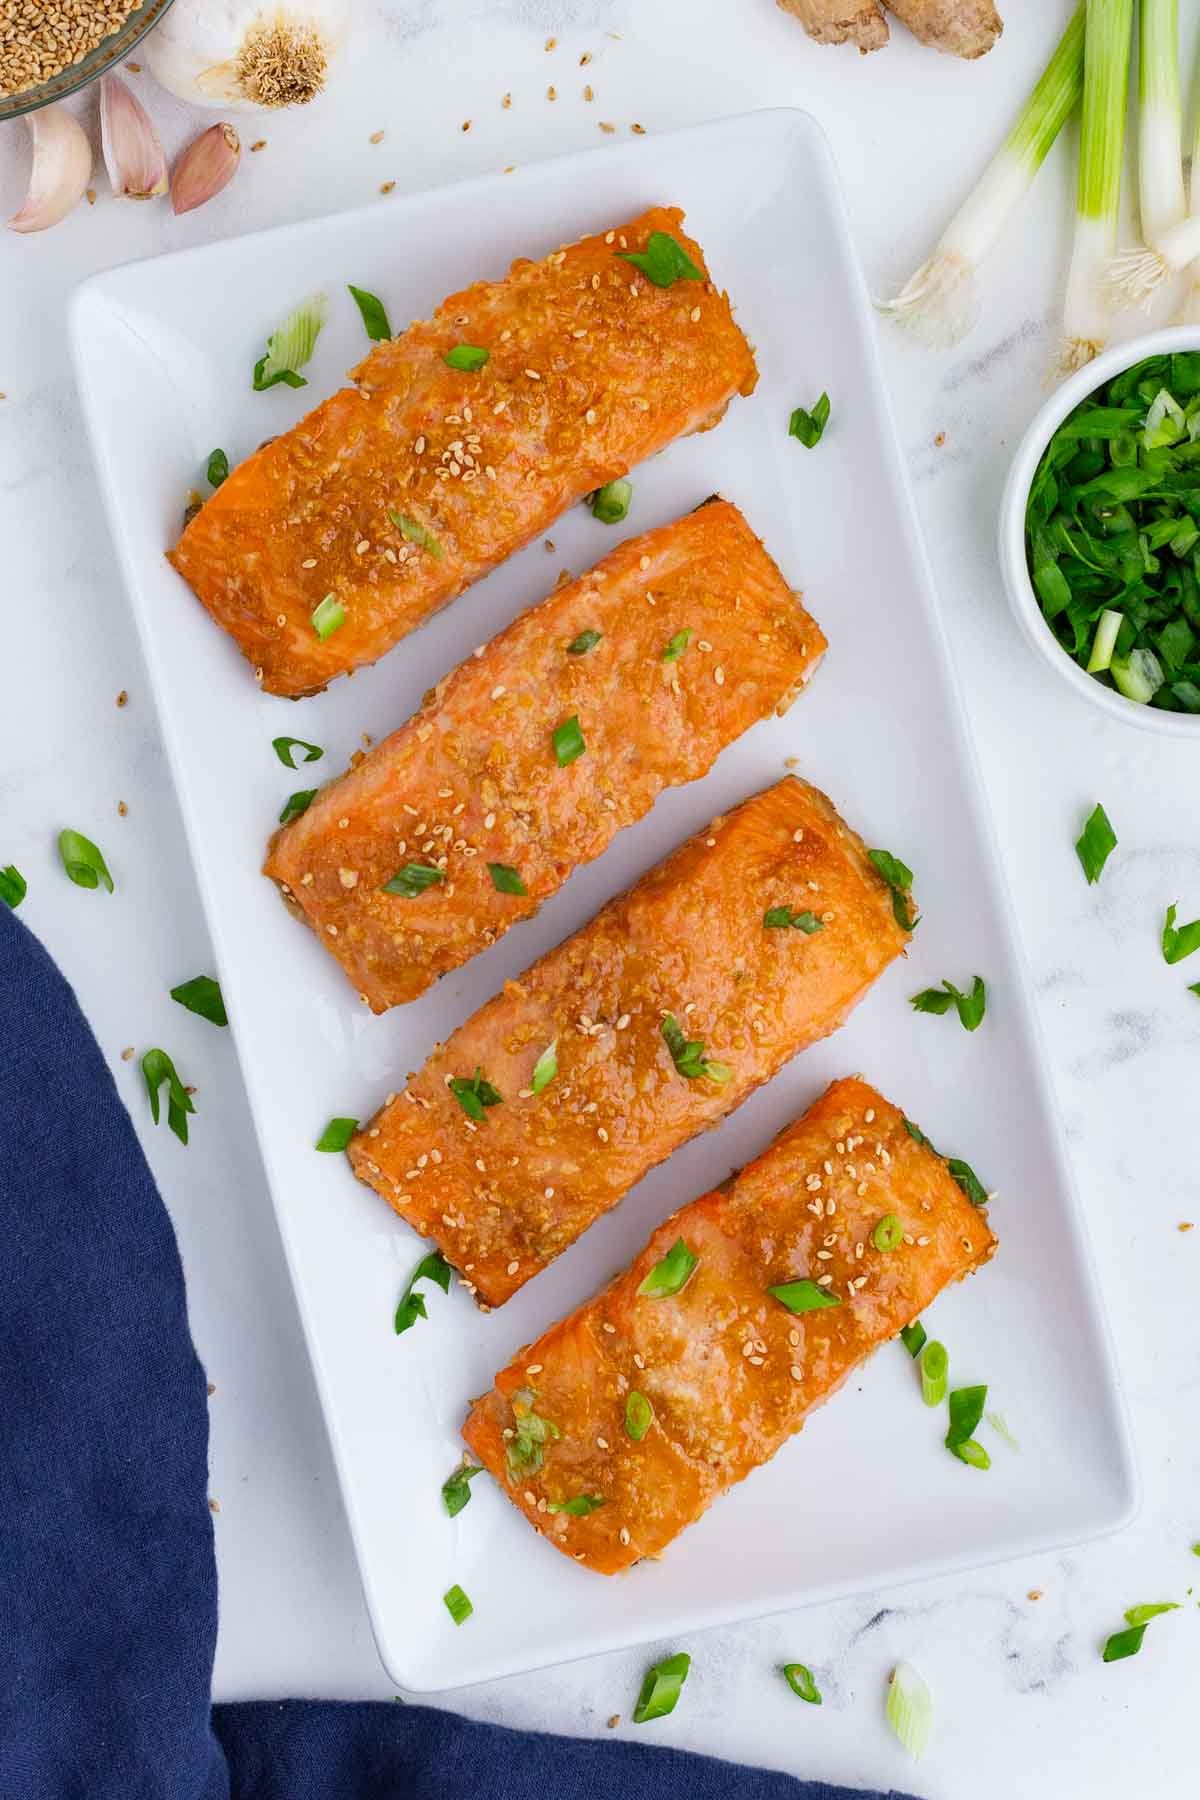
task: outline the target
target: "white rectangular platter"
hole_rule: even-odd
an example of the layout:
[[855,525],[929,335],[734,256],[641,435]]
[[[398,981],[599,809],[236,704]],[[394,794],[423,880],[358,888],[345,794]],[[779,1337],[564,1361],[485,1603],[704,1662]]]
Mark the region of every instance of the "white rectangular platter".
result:
[[[701,1627],[1085,1538],[1123,1523],[1135,1506],[1135,1480],[1116,1376],[982,800],[881,381],[870,313],[828,150],[808,116],[777,111],[729,119],[118,269],[84,285],[72,305],[73,352],[112,526],[137,617],[284,1242],[334,1449],[380,1654],[398,1685],[431,1692],[653,1638],[687,1646]],[[347,281],[379,293],[397,327],[472,279],[631,217],[653,202],[679,203],[757,351],[761,383],[719,426],[634,471],[634,506],[616,533],[581,508],[483,582],[368,672],[298,704],[267,696],[162,557],[214,445],[239,460],[330,392],[366,347]],[[473,1009],[711,816],[782,775],[786,758],[828,792],[851,825],[913,866],[924,914],[907,963],[892,967],[841,1032],[803,1055],[721,1127],[678,1153],[504,1309],[483,1317],[460,1288],[429,1295],[430,1320],[396,1339],[392,1309],[421,1248],[411,1231],[313,1142],[330,1115],[366,1116]],[[994,1440],[991,1472],[970,1470],[942,1449],[942,1416],[923,1408],[910,1358],[889,1346],[766,1468],[722,1500],[661,1561],[609,1580],[568,1564],[485,1481],[456,1520],[445,1518],[438,1489],[459,1458],[463,1411],[518,1346],[597,1289],[671,1208],[708,1189],[758,1151],[838,1074],[861,1070],[998,1192],[991,1214],[1002,1248],[990,1268],[940,1299],[928,1323],[949,1345],[956,1381],[988,1381],[1022,1448]],[[431,683],[552,586],[561,566],[583,571],[628,533],[671,520],[716,490],[738,502],[826,631],[831,648],[811,687],[786,718],[758,726],[699,783],[671,793],[527,923],[412,1005],[375,1019],[259,872],[266,839],[286,794],[335,773],[369,732],[376,739],[410,715]],[[251,392],[249,372],[284,309],[319,288],[333,303],[304,391]],[[963,985],[977,971],[989,980],[990,1010],[979,1032],[910,1012],[907,996],[946,975]],[[789,412],[829,390],[833,421],[814,452],[788,437]],[[281,732],[326,746],[325,762],[289,775],[270,749]],[[475,1616],[456,1630],[441,1601],[452,1582],[471,1595]]]

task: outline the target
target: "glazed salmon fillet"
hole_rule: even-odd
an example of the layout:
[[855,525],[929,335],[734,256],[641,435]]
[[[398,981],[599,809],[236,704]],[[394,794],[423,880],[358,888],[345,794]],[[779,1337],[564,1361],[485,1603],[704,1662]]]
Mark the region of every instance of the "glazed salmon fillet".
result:
[[[643,1557],[656,1557],[721,1494],[770,1458],[873,1351],[917,1317],[947,1284],[977,1269],[996,1249],[985,1211],[972,1203],[927,1141],[911,1135],[902,1113],[859,1077],[836,1081],[815,1105],[724,1187],[679,1210],[660,1227],[630,1268],[593,1299],[520,1352],[472,1408],[463,1431],[466,1442],[540,1534],[566,1555],[600,1573],[617,1574]],[[769,1290],[805,1282],[804,1303],[816,1292],[835,1302],[796,1314]],[[893,1250],[877,1249],[872,1235],[882,1219],[904,1233]],[[680,1290],[645,1294],[642,1283],[669,1290],[684,1275]]]
[[[375,661],[427,618],[549,526],[570,506],[685,434],[717,424],[732,396],[754,390],[755,359],[723,295],[708,278],[700,245],[683,233],[679,208],[654,207],[632,222],[532,260],[519,259],[504,280],[479,282],[444,301],[433,316],[374,348],[342,389],[235,469],[189,524],[169,558],[220,626],[230,633],[266,692],[295,697],[321,690],[332,678]],[[625,256],[644,253],[653,233],[669,234],[697,272],[658,286]],[[345,618],[322,640],[311,615],[328,596]],[[487,352],[483,367],[452,367],[445,358],[456,351],[471,363]]]
[[[468,1019],[349,1144],[352,1167],[456,1267],[484,1305],[500,1305],[559,1254],[652,1168],[699,1131],[720,1121],[802,1048],[834,1030],[908,940],[894,915],[890,891],[823,793],[790,776],[713,822]],[[766,914],[781,906],[804,914],[810,930],[767,926]]]
[[[420,712],[324,791],[272,841],[265,868],[376,1013],[418,996],[438,977],[495,941],[559,888],[575,867],[599,856],[619,830],[645,815],[663,788],[702,777],[722,749],[762,717],[786,709],[825,651],[825,640],[735,506],[715,499],[673,524],[627,541],[590,572],[531,609],[430,692]],[[563,767],[555,754],[555,731],[574,718],[585,750]]]

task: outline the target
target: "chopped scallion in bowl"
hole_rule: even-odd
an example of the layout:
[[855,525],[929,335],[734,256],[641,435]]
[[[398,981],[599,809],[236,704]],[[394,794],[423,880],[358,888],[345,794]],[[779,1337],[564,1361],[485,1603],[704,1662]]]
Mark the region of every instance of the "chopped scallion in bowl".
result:
[[1001,559],[1011,602],[1029,640],[1076,690],[1117,717],[1160,731],[1200,736],[1200,331],[1180,326],[1116,346],[1067,381],[1037,415],[1012,465],[1001,513]]

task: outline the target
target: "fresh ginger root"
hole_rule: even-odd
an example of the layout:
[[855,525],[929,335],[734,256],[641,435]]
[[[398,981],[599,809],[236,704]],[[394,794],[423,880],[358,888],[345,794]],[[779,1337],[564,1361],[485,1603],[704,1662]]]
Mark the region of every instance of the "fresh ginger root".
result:
[[991,49],[1003,30],[1003,24],[991,0],[886,0],[887,6],[920,42],[945,52],[969,59],[977,58]]
[[890,35],[882,8],[884,3],[921,43],[969,59],[981,56],[994,45],[1004,26],[991,0],[778,0],[779,5],[799,19],[809,36],[819,43],[833,44],[852,43],[863,53],[885,46]]
[[889,35],[887,22],[877,0],[777,0],[781,7],[797,17],[810,37],[819,43],[833,44],[854,43],[863,54],[887,45]]

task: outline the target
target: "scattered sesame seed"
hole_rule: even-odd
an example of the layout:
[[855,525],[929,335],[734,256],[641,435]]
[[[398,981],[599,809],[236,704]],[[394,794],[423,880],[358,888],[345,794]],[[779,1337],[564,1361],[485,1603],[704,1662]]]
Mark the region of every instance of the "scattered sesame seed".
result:
[[379,192],[385,196],[393,192],[396,186],[395,180],[390,180],[380,184]]
[[725,675],[722,666],[718,665],[714,669],[714,680],[717,686],[723,686],[725,681]]
[[792,1379],[798,1382],[803,1379],[803,1370],[801,1366],[793,1364],[790,1369],[790,1374]]
[[512,104],[512,94],[507,92],[502,96],[501,105],[502,109],[506,110],[511,108]]
[[616,1335],[616,1326],[609,1322],[604,1322],[602,1329],[607,1333]]
[[260,139],[253,142],[250,147],[252,153],[260,151],[267,146],[267,139]]
[[864,1115],[864,1122],[869,1125],[869,1124],[873,1123],[876,1115],[874,1109],[868,1109]]
[[616,130],[615,124],[607,121],[601,121],[599,124],[599,129],[606,134],[613,134]]
[[385,135],[383,130],[379,130],[371,134],[368,140],[373,146],[383,141]]
[[122,708],[126,706],[128,702],[128,694],[126,690],[121,690],[116,697],[115,703],[118,708]]
[[694,323],[699,321],[701,316],[701,310],[699,306],[696,306],[691,309],[690,315],[690,320]]
[[519,1260],[513,1259],[507,1266],[507,1274],[511,1276],[517,1273],[519,1269]]
[[536,381],[541,381],[541,376],[539,372],[530,368],[526,368],[523,372],[527,378]]
[[506,692],[506,688],[503,684],[499,684],[492,690],[490,698],[494,701],[498,700],[504,696]]
[[462,122],[461,131],[465,133],[469,131],[471,127],[471,120],[467,119]]
[[135,1051],[133,1046],[128,1046],[121,1051],[121,1060],[128,1061],[133,1058]]
[[597,1447],[603,1450],[607,1451],[610,1447],[608,1440],[602,1436],[598,1436],[596,1440]]
[[548,101],[553,102],[557,100],[557,89],[552,85],[546,89],[546,97]]
[[621,1527],[619,1533],[619,1537],[621,1544],[627,1546],[630,1542],[630,1533],[627,1527]]
[[631,132],[637,135],[645,135],[645,127],[639,123],[634,122],[630,125]]

